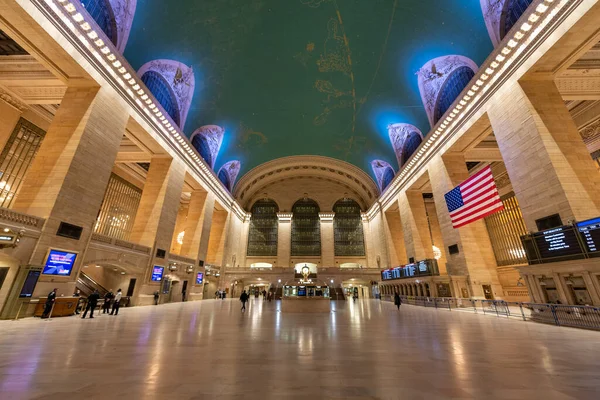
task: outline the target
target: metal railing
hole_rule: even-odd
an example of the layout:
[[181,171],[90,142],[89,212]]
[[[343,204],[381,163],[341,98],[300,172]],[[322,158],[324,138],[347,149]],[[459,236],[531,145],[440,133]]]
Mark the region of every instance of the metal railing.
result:
[[[433,308],[450,311],[455,310],[494,315],[498,317],[512,318],[527,321],[594,330],[600,330],[600,307],[551,304],[542,304],[523,302],[509,302],[502,300],[485,300],[449,298],[419,297],[413,296],[400,296],[403,304]],[[382,300],[393,302],[394,298],[390,295],[381,295]]]

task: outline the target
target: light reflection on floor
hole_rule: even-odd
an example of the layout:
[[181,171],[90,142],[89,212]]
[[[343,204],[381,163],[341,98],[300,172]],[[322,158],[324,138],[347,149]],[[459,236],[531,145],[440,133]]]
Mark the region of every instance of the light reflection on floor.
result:
[[216,300],[124,309],[115,317],[101,315],[93,320],[73,318],[54,319],[49,322],[33,319],[18,321],[0,321],[0,399],[172,399],[234,398],[287,399],[328,398],[351,399],[442,399],[449,398],[480,399],[578,399],[597,398],[600,381],[600,333],[502,319],[494,317],[403,306],[399,313],[392,304],[377,301],[337,302],[328,314],[288,314],[279,312],[279,303],[252,299],[246,313],[242,313],[237,300]]

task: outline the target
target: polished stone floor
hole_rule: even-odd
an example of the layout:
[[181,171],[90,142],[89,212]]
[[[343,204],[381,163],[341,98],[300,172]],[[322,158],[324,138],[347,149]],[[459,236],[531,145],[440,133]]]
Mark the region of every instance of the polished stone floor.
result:
[[72,317],[45,321],[38,319],[0,322],[0,399],[389,399],[600,399],[600,332],[580,330],[457,312],[440,311],[404,305],[399,313],[392,304],[371,300],[337,303],[336,311],[329,314],[283,314],[278,311],[278,304],[253,300],[247,313],[240,313],[238,300],[208,301],[122,309],[118,317],[101,316],[92,320]]

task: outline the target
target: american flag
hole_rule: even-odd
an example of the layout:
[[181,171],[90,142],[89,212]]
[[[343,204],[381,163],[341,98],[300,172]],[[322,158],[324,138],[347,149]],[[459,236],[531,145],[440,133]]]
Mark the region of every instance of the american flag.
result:
[[492,173],[491,168],[488,166],[471,177],[455,188],[444,195],[454,228],[459,228],[470,223],[478,220],[504,209],[504,206],[500,198]]

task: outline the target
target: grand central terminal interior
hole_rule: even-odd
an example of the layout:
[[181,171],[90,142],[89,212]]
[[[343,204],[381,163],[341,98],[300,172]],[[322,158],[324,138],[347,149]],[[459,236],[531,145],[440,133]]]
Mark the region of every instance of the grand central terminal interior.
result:
[[78,398],[177,399],[242,398],[258,399],[597,399],[599,395],[600,267],[600,0],[0,0],[0,399],[74,399]]

